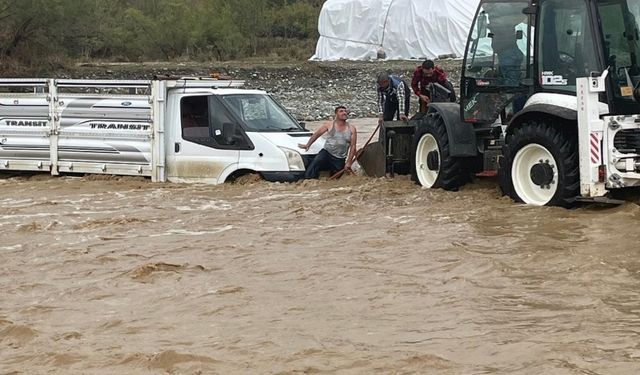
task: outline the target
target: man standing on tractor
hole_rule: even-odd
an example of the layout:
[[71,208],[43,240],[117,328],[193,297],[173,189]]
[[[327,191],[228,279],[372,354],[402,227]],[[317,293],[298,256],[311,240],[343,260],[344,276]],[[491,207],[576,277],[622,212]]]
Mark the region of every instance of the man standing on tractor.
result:
[[450,91],[449,100],[453,102],[456,100],[455,93],[453,86],[447,79],[447,73],[440,67],[435,65],[432,60],[426,60],[414,70],[412,81],[412,86],[413,92],[419,97],[420,112],[426,112],[428,104],[432,101],[432,94],[429,89],[429,85],[432,83],[437,83]]
[[409,112],[410,102],[410,93],[406,84],[401,78],[383,71],[377,75],[377,89],[379,113],[379,125],[384,121],[392,121],[396,116],[398,120],[407,121]]

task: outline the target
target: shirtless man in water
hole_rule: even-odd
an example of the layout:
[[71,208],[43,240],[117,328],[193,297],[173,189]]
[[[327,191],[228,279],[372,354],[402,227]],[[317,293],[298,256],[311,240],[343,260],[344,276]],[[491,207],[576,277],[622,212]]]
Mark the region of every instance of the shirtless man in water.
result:
[[343,106],[339,106],[335,108],[335,120],[326,122],[313,133],[307,144],[297,144],[301,149],[308,150],[311,145],[321,136],[325,133],[329,133],[326,138],[324,147],[313,160],[307,168],[305,172],[305,178],[318,178],[321,170],[329,170],[332,175],[344,169],[349,170],[355,160],[357,137],[357,132],[356,128],[347,122],[348,114],[347,108]]

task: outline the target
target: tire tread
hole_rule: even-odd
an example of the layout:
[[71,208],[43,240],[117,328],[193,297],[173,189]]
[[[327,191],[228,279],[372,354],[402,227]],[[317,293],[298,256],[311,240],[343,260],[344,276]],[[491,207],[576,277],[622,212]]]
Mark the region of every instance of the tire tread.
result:
[[411,161],[411,171],[412,179],[418,184],[420,184],[417,174],[416,167],[416,152],[419,142],[423,135],[429,133],[435,138],[440,150],[440,172],[432,188],[441,188],[445,190],[456,190],[469,181],[469,172],[465,167],[463,158],[454,157],[450,156],[449,141],[444,121],[439,114],[434,113],[423,117],[416,127],[416,131],[413,139]]
[[517,194],[513,185],[511,173],[511,167],[516,154],[522,148],[528,144],[537,143],[548,149],[556,159],[559,171],[563,171],[563,175],[558,177],[558,191],[546,205],[570,207],[576,203],[575,197],[579,194],[579,172],[577,140],[574,135],[569,134],[566,128],[562,128],[560,124],[531,120],[515,128],[511,134],[507,135],[502,151],[503,156],[500,161],[499,176],[499,182],[502,192],[516,201],[523,202]]

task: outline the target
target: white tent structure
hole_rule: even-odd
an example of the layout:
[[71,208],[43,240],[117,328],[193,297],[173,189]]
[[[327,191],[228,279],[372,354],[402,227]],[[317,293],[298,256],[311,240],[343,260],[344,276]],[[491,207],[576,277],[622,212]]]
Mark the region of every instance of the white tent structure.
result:
[[463,56],[467,37],[479,0],[327,0],[322,7],[318,22],[318,28],[320,35],[312,60],[361,60],[376,59],[381,57],[392,60],[435,58],[442,55]]

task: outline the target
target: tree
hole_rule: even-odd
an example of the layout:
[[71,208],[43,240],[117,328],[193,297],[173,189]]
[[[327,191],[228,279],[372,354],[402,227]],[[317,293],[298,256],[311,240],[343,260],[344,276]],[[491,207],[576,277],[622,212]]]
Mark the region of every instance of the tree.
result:
[[[51,63],[59,64],[67,59],[111,59],[137,61],[146,59],[209,58],[223,59],[237,58],[249,55],[268,54],[274,51],[286,54],[286,48],[292,41],[307,49],[309,41],[317,37],[317,17],[323,1],[309,0],[0,0],[0,59],[5,63],[12,61],[19,65],[45,65]],[[288,55],[300,56],[300,50]]]

